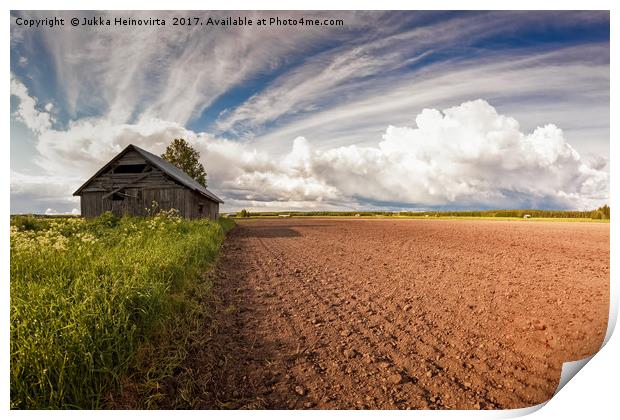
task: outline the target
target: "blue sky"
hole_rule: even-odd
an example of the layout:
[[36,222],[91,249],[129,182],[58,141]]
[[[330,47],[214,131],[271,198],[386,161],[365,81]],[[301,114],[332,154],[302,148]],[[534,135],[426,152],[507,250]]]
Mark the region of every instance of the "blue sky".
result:
[[[537,207],[544,208],[589,208],[609,201],[609,13],[597,12],[232,12],[232,16],[339,18],[346,24],[339,27],[171,27],[173,12],[120,12],[11,12],[11,212],[65,213],[79,209],[79,202],[70,194],[89,176],[130,142],[159,154],[173,137],[185,137],[199,150],[208,173],[209,188],[225,199],[225,209],[384,209]],[[16,17],[39,18],[53,15],[68,18],[90,16],[165,18],[166,27],[86,27],[24,28],[15,24]],[[226,12],[198,12],[199,17],[224,16]]]

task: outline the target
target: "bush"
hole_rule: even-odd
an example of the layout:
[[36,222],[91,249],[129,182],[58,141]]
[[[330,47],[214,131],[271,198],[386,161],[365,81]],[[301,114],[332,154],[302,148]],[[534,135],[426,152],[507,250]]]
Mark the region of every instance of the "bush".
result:
[[251,216],[250,212],[245,209],[242,209],[239,213],[239,217],[243,218],[247,218]]
[[101,227],[108,228],[112,228],[118,225],[120,219],[111,212],[107,211],[97,217],[90,220],[91,225]]
[[49,223],[47,219],[41,218],[31,215],[18,215],[11,218],[11,225],[21,230],[30,231],[37,231],[46,229],[49,227]]

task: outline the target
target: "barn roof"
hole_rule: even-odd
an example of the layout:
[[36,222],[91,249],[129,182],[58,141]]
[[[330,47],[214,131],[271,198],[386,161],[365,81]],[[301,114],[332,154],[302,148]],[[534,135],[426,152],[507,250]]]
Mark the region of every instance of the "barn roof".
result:
[[133,150],[142,156],[147,161],[165,173],[173,179],[184,186],[193,190],[219,203],[223,203],[223,201],[210,191],[188,175],[183,171],[167,161],[158,156],[147,151],[137,146],[130,144],[121,152],[116,156],[80,187],[73,195],[80,195],[81,191],[94,179],[110,167],[113,163],[130,150]]

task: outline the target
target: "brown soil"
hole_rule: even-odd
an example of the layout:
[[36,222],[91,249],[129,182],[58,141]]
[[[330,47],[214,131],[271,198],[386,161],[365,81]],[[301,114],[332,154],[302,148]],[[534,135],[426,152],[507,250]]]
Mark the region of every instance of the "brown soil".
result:
[[[606,330],[609,300],[609,224],[548,222],[507,222],[499,221],[286,219],[242,221],[228,238],[214,277],[218,306],[212,344],[201,356],[208,357],[210,389],[199,408],[290,408],[351,409],[435,408],[444,409],[515,408],[534,405],[550,399],[558,384],[562,362],[584,358],[599,350]],[[192,361],[200,371],[200,356]]]

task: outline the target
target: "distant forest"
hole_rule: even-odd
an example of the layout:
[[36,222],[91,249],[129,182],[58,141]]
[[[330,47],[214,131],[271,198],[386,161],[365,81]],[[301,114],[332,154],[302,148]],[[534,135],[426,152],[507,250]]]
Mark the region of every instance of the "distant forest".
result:
[[532,218],[574,218],[597,219],[610,219],[610,208],[607,204],[595,210],[587,211],[559,210],[542,210],[526,209],[504,210],[462,211],[423,211],[419,212],[407,211],[396,212],[382,211],[317,211],[301,212],[297,211],[283,212],[252,212],[245,210],[241,210],[236,217],[267,216],[278,216],[282,215],[299,216],[385,216],[442,217],[502,217],[523,218],[527,215]]

